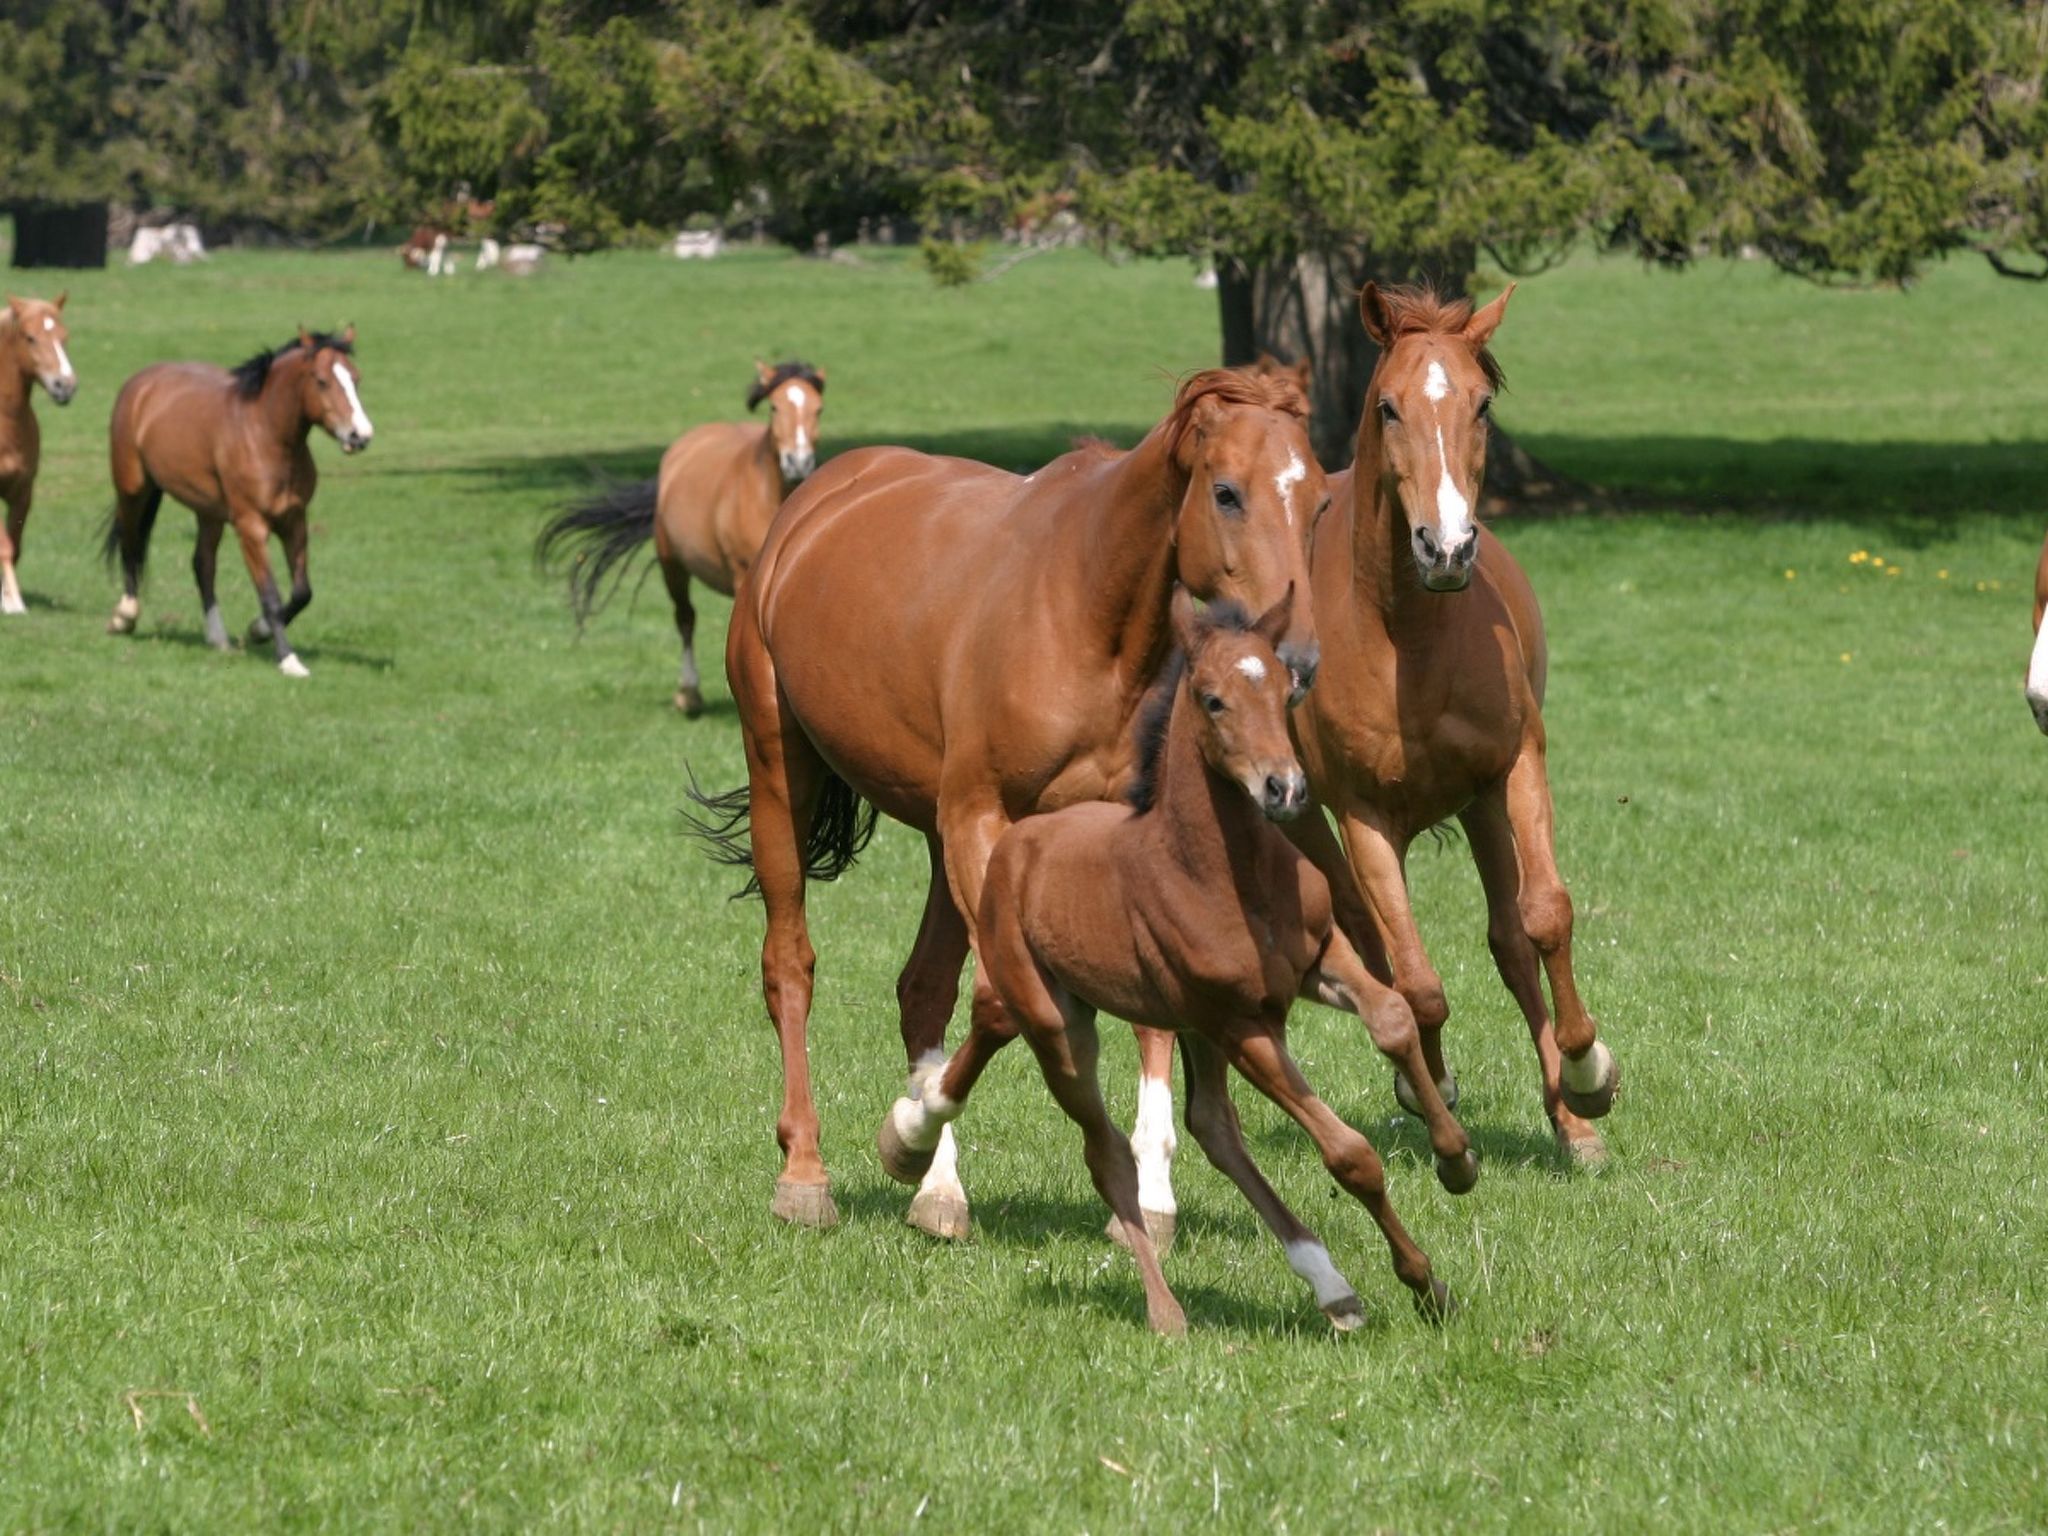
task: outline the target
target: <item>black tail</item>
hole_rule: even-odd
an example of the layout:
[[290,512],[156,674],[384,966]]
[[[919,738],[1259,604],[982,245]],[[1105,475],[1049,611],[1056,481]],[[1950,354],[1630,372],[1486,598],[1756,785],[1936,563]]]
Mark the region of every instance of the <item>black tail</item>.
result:
[[[836,880],[854,864],[876,831],[877,811],[836,774],[828,774],[822,786],[804,847],[804,870],[808,880]],[[688,795],[704,814],[683,813],[691,833],[705,843],[710,857],[717,863],[749,871],[749,879],[733,900],[762,894],[754,865],[749,826],[749,787],[744,785],[720,795],[703,792],[691,771]]]
[[145,491],[134,529],[124,529],[120,519],[118,502],[109,511],[102,532],[102,556],[107,567],[112,570],[118,561],[132,567],[139,582],[163,496],[161,488],[151,484]]
[[631,556],[653,536],[659,482],[652,479],[634,484],[606,483],[598,495],[565,508],[546,524],[536,542],[536,562],[547,571],[572,547],[575,554],[568,573],[571,601],[579,626],[598,610],[622,581]]

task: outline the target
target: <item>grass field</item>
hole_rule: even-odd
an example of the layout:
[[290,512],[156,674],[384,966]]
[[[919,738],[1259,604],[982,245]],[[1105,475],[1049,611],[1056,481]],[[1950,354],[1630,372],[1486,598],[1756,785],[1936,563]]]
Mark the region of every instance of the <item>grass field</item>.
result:
[[[1180,266],[1111,266],[1079,253],[1030,261],[991,285],[940,293],[906,261],[589,259],[518,280],[414,278],[387,256],[223,255],[206,266],[73,276],[74,406],[42,409],[46,462],[23,574],[33,613],[0,628],[0,1529],[894,1529],[2019,1530],[2048,1526],[2044,1020],[2048,1022],[2048,753],[2021,701],[2048,403],[2041,299],[1969,266],[1905,295],[1819,291],[1744,265],[1671,276],[1590,260],[1524,285],[1502,330],[1507,423],[1563,468],[1622,491],[1630,513],[1503,523],[1544,598],[1552,632],[1552,764],[1584,986],[1625,1071],[1604,1177],[1565,1174],[1547,1148],[1526,1036],[1486,957],[1478,885],[1460,848],[1417,854],[1418,909],[1453,999],[1450,1049],[1487,1170],[1471,1197],[1445,1197],[1354,1024],[1304,1006],[1296,1046],[1316,1084],[1387,1153],[1397,1207],[1466,1306],[1441,1332],[1417,1322],[1361,1209],[1335,1200],[1306,1140],[1242,1094],[1253,1148],[1362,1290],[1372,1321],[1338,1341],[1235,1192],[1183,1147],[1181,1239],[1167,1266],[1193,1327],[1180,1345],[1150,1338],[1131,1266],[1105,1243],[1077,1145],[1021,1049],[1000,1059],[961,1126],[977,1239],[944,1249],[908,1230],[870,1139],[902,1076],[892,986],[922,899],[922,848],[894,829],[812,907],[821,969],[812,1051],[844,1224],[824,1235],[770,1221],[778,1068],[757,990],[759,916],[681,836],[682,773],[738,781],[737,731],[718,671],[725,604],[706,603],[707,719],[673,716],[673,632],[656,586],[575,637],[558,592],[529,569],[536,524],[595,469],[642,474],[683,426],[738,412],[753,357],[800,353],[830,368],[825,447],[894,438],[1027,466],[1085,430],[1128,439],[1213,348],[1213,307]],[[184,512],[166,507],[138,638],[102,634],[117,586],[96,561],[108,407],[125,374],[160,357],[239,358],[306,325],[356,324],[376,447],[350,462],[321,439],[311,609],[292,631],[312,681],[202,648]],[[1128,1115],[1132,1047],[1109,1029],[1107,1080]],[[228,560],[221,590],[236,633],[255,600]]]

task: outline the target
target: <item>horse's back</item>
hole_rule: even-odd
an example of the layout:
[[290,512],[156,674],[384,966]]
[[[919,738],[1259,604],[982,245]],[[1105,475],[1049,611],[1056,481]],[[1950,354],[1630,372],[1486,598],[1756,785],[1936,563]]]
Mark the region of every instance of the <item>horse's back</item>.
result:
[[767,428],[760,423],[719,421],[702,424],[682,434],[663,455],[657,474],[656,552],[664,560],[679,560],[693,576],[729,596],[755,556],[780,501],[781,480],[772,463],[763,470],[758,457]]

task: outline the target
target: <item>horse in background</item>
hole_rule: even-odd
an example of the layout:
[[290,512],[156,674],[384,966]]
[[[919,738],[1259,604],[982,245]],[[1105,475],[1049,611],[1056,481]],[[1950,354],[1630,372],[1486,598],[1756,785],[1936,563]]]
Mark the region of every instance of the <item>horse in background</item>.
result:
[[0,500],[6,503],[5,527],[0,529],[0,615],[19,616],[27,611],[18,582],[17,569],[40,460],[40,430],[31,402],[33,387],[39,383],[57,405],[67,405],[75,395],[78,381],[65,346],[69,333],[61,315],[69,294],[62,291],[54,301],[9,296],[0,317]]
[[2048,628],[2043,625],[2044,611],[2048,611],[2048,540],[2044,540],[2043,548],[2037,567],[2033,618],[2035,637],[2026,683],[2026,695],[2037,724],[2044,733],[2048,733]]
[[569,576],[572,605],[580,625],[598,608],[624,575],[625,563],[650,539],[671,599],[683,651],[674,705],[691,719],[705,707],[693,644],[696,616],[689,589],[693,577],[729,598],[744,578],[784,497],[815,469],[818,427],[826,378],[824,370],[793,359],[772,367],[760,362],[745,401],[750,412],[769,402],[767,423],[715,422],[696,427],[677,439],[664,454],[656,479],[612,488],[564,510],[543,527],[536,553],[544,569],[573,547]]
[[[143,369],[125,383],[115,404],[110,431],[111,472],[117,497],[104,542],[107,558],[121,561],[125,590],[107,627],[110,634],[132,633],[140,614],[139,590],[153,527],[166,492],[195,512],[199,526],[193,561],[208,644],[220,651],[231,646],[215,593],[216,558],[223,531],[234,527],[262,610],[249,629],[250,641],[272,640],[278,668],[288,678],[310,675],[289,644],[286,628],[310,604],[307,509],[317,486],[317,470],[307,442],[312,426],[321,426],[351,455],[369,446],[374,429],[362,403],[352,325],[338,335],[302,331],[280,347],[257,353],[233,370],[196,362],[166,362]],[[281,601],[269,562],[268,539],[273,532],[283,541],[292,581],[290,602]]]
[[[1139,772],[1123,806],[1087,802],[1014,823],[994,846],[983,885],[977,929],[979,957],[1002,1008],[976,1011],[968,1040],[942,1064],[913,1074],[912,1095],[896,1101],[876,1135],[884,1170],[905,1183],[923,1178],[949,1125],[993,1054],[1022,1029],[1058,1104],[1082,1130],[1089,1172],[1137,1258],[1152,1328],[1173,1336],[1185,1331],[1185,1317],[1165,1282],[1141,1204],[1132,1147],[1110,1121],[1097,1078],[1096,1010],[1178,1033],[1184,1049],[1189,1127],[1214,1165],[1241,1189],[1340,1332],[1364,1322],[1360,1300],[1319,1239],[1282,1201],[1248,1154],[1226,1079],[1233,1066],[1310,1134],[1337,1183],[1367,1206],[1392,1251],[1396,1271],[1427,1316],[1442,1317],[1451,1298],[1387,1202],[1383,1165],[1368,1140],[1320,1101],[1286,1050],[1286,1018],[1298,996],[1358,1014],[1380,1050],[1428,1090],[1414,1018],[1398,996],[1377,985],[1334,922],[1328,882],[1276,827],[1310,808],[1307,783],[1288,733],[1289,676],[1277,650],[1298,597],[1293,586],[1256,622],[1227,602],[1198,617],[1184,588],[1176,588],[1170,611],[1177,649],[1139,724]],[[1454,1194],[1470,1190],[1479,1172],[1465,1132],[1432,1094],[1425,1107],[1440,1181]]]

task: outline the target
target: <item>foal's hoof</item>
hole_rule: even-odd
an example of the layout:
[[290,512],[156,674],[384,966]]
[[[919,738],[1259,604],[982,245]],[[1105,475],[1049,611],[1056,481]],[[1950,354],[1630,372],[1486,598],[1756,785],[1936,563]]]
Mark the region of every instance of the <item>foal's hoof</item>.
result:
[[919,1186],[932,1165],[936,1149],[919,1152],[907,1144],[898,1131],[896,1121],[897,1108],[912,1104],[909,1099],[899,1099],[885,1116],[877,1132],[877,1149],[884,1171],[896,1182],[913,1186]]
[[1324,1304],[1321,1309],[1335,1331],[1346,1334],[1359,1328],[1365,1323],[1365,1314],[1357,1294],[1352,1293]]
[[907,1224],[935,1238],[948,1241],[963,1241],[970,1235],[970,1210],[964,1196],[954,1190],[921,1189],[912,1202],[906,1217]]
[[[1397,1070],[1394,1079],[1395,1095],[1400,1106],[1406,1113],[1418,1119],[1423,1118],[1423,1109],[1415,1095],[1415,1091],[1405,1074]],[[1439,1083],[1439,1093],[1447,1110],[1455,1110],[1459,1100],[1459,1086],[1454,1074]]]
[[1479,1176],[1479,1161],[1475,1152],[1469,1148],[1457,1158],[1437,1158],[1436,1173],[1442,1188],[1454,1195],[1466,1194],[1475,1186]]
[[1416,1293],[1414,1299],[1419,1314],[1430,1323],[1440,1325],[1446,1322],[1459,1311],[1459,1305],[1448,1287],[1441,1280],[1431,1276],[1427,1293]]
[[1560,1084],[1562,1100],[1575,1114],[1591,1119],[1605,1116],[1612,1107],[1618,1086],[1618,1068],[1611,1052],[1604,1042],[1597,1040],[1579,1059],[1563,1058],[1560,1070]]
[[[1143,1210],[1146,1232],[1151,1239],[1156,1254],[1163,1257],[1172,1249],[1177,1231],[1177,1213]],[[1112,1214],[1104,1231],[1111,1241],[1127,1250],[1130,1246],[1120,1219]]]
[[837,1225],[839,1214],[825,1183],[801,1183],[785,1178],[778,1178],[771,1210],[775,1217],[790,1224],[822,1229]]
[[704,700],[700,690],[695,687],[679,687],[674,696],[673,704],[687,718],[696,719],[704,712]]
[[1589,1125],[1569,1127],[1560,1124],[1553,1127],[1561,1154],[1572,1167],[1590,1172],[1602,1170],[1609,1161],[1609,1153],[1604,1140],[1596,1129]]

